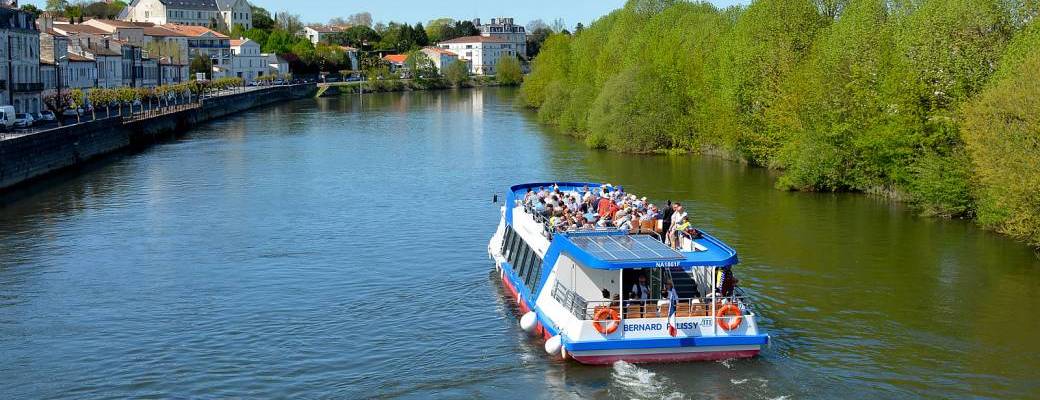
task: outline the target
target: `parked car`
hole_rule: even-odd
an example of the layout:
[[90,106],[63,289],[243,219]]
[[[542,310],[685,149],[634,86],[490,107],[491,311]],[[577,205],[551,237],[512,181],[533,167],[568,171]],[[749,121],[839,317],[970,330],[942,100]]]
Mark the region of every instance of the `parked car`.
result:
[[83,110],[81,109],[77,109],[71,108],[63,111],[62,115],[65,117],[75,117],[83,114]]
[[54,113],[50,111],[40,111],[40,118],[38,118],[42,121],[56,121],[56,117]]
[[32,126],[34,122],[32,115],[28,113],[17,113],[15,119],[14,126],[18,128],[27,128]]

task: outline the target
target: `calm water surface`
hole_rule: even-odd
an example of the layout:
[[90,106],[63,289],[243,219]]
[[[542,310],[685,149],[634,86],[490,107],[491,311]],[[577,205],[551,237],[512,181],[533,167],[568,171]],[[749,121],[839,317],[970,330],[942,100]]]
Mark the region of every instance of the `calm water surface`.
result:
[[[1040,263],[1030,249],[961,222],[917,218],[899,206],[867,196],[787,193],[774,190],[769,172],[715,159],[684,156],[632,156],[593,151],[537,125],[529,113],[514,107],[515,91],[498,89],[304,100],[198,126],[181,140],[91,167],[89,173],[51,183],[0,208],[0,398],[255,397],[353,398],[363,397],[626,398],[1037,398],[1040,388]],[[757,359],[696,364],[590,367],[548,360],[538,343],[522,334],[488,262],[485,245],[499,218],[490,196],[517,182],[554,179],[608,181],[658,200],[674,199],[688,203],[697,224],[729,242],[743,255],[738,274],[758,303],[776,343]]]

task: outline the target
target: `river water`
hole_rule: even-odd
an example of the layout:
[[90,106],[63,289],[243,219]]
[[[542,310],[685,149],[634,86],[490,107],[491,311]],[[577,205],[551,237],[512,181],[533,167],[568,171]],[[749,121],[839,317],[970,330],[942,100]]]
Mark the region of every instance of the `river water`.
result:
[[[0,398],[256,397],[353,398],[365,397],[622,398],[1035,398],[1040,392],[1040,262],[1029,248],[961,222],[921,218],[888,201],[860,195],[789,193],[773,190],[770,172],[716,159],[686,156],[637,156],[600,152],[538,126],[530,112],[515,107],[515,90],[487,89],[302,100],[200,125],[177,141],[86,167],[87,173],[42,184],[0,207]],[[490,197],[517,182],[558,179],[612,182],[658,201],[681,200],[691,209],[694,222],[738,249],[744,263],[735,270],[765,318],[760,323],[775,341],[760,357],[747,360],[667,365],[590,367],[547,359],[538,342],[523,335],[488,261],[485,246],[499,219]]]

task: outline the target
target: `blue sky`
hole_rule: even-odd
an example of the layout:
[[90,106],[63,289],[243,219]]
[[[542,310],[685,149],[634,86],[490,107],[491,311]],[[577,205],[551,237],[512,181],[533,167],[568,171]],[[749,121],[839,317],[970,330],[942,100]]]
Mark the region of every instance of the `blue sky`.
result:
[[[367,11],[371,13],[375,21],[391,21],[423,22],[440,17],[449,17],[457,19],[468,19],[477,18],[488,19],[500,16],[513,16],[521,25],[538,18],[548,22],[560,17],[571,27],[580,22],[587,24],[593,20],[623,5],[625,0],[529,0],[513,1],[463,0],[256,0],[250,0],[253,4],[261,6],[273,12],[285,10],[300,15],[305,22],[324,22],[334,16],[346,16],[356,12]],[[746,4],[750,0],[712,0],[711,2],[719,6],[728,6],[734,4]],[[45,4],[45,0],[28,1],[42,8]]]
[[[457,19],[468,19],[477,18],[488,19],[500,16],[512,16],[520,23],[524,24],[537,18],[549,22],[557,18],[563,18],[568,26],[573,26],[578,22],[587,23],[624,5],[625,0],[531,0],[509,1],[465,0],[384,0],[379,1],[339,0],[250,0],[255,4],[272,11],[279,10],[286,10],[300,15],[305,22],[323,22],[334,16],[345,16],[356,12],[367,11],[371,13],[375,21],[390,21],[425,22],[436,17],[449,17]],[[750,0],[713,0],[712,3],[721,6],[736,4],[746,4]]]

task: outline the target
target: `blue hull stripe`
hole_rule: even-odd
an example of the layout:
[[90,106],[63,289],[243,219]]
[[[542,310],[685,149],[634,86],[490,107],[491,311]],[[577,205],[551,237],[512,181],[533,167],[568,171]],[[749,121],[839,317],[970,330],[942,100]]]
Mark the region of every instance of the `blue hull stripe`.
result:
[[544,328],[554,336],[559,333],[552,321],[546,318],[533,301],[534,297],[530,293],[527,287],[523,285],[515,273],[512,265],[507,262],[503,261],[501,265],[505,273],[505,279],[509,279],[509,284],[519,293],[521,300],[528,308],[536,313],[537,318]]
[[650,339],[637,339],[609,340],[589,342],[568,342],[564,344],[568,351],[612,350],[690,347],[732,346],[743,345],[764,345],[769,343],[769,335],[754,335],[752,336],[730,336],[708,337],[672,338]]

